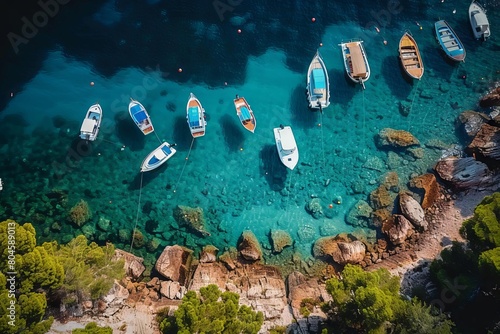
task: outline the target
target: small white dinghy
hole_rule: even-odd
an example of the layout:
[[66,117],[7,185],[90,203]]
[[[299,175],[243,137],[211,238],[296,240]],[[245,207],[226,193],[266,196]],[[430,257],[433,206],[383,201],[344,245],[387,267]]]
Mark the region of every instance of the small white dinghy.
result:
[[177,151],[172,147],[175,146],[168,143],[164,142],[147,156],[143,162],[141,168],[141,172],[150,171],[157,168],[163,164],[174,155]]
[[93,141],[95,140],[98,134],[100,127],[102,119],[102,109],[99,104],[95,104],[90,107],[87,112],[84,120],[81,127],[80,134],[80,138],[84,140]]
[[299,154],[295,139],[292,130],[290,126],[281,126],[273,129],[274,133],[277,150],[281,160],[284,165],[289,169],[293,170],[297,164],[299,159]]

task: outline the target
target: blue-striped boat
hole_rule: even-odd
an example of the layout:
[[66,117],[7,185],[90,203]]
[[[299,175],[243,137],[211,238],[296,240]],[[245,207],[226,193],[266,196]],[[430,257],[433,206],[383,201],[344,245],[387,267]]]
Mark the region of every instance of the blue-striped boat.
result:
[[453,30],[445,20],[440,20],[435,23],[435,28],[436,36],[441,46],[449,58],[455,61],[465,61],[466,53],[465,49],[462,43],[459,39],[457,34]]

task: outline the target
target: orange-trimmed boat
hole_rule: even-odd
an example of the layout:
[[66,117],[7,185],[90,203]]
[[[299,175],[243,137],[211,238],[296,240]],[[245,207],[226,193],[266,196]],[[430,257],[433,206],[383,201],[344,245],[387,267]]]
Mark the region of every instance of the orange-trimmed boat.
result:
[[244,97],[239,97],[237,94],[234,102],[235,108],[239,119],[244,128],[253,133],[256,127],[256,120],[253,112],[248,103]]
[[415,79],[420,80],[424,72],[424,68],[422,59],[416,42],[409,32],[405,32],[405,33],[400,40],[399,45],[399,57],[404,70],[411,77]]

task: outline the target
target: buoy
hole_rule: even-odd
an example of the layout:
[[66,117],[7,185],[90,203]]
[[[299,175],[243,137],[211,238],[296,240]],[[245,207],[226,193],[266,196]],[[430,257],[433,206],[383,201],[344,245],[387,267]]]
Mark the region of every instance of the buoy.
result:
[[456,13],[456,9],[454,9],[453,12],[454,15]]
[[318,127],[321,127],[321,123],[318,123]]
[[238,34],[241,34],[242,30],[240,29],[237,30]]
[[186,157],[185,160],[188,160],[188,157]]
[[94,81],[90,82],[90,86],[94,86],[94,82],[92,82]]
[[332,209],[333,208],[333,204],[329,204],[329,208]]
[[375,31],[376,29],[377,33],[380,33],[380,29],[376,26],[375,27]]
[[243,148],[240,148],[240,151],[243,151]]
[[184,70],[181,68],[179,68],[178,71],[180,73]]
[[385,40],[383,41],[384,45],[387,45],[387,41]]
[[323,45],[323,43],[318,44],[320,45],[321,48]]
[[421,31],[423,29],[421,25],[420,28]]
[[10,97],[13,97],[14,95],[14,93],[12,91],[10,94]]
[[226,82],[224,82],[224,85],[227,86],[229,84]]
[[316,20],[314,17],[310,20],[313,22],[317,21]]

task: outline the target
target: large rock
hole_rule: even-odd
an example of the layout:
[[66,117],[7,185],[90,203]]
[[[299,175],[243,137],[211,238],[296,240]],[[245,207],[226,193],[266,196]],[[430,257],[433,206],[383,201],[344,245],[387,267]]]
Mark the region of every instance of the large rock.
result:
[[500,87],[496,87],[493,91],[481,98],[480,103],[479,103],[482,108],[494,107],[495,106],[500,106]]
[[483,124],[479,131],[471,142],[466,149],[466,152],[472,155],[476,155],[478,157],[482,157],[493,160],[500,161],[500,127],[494,126],[487,124]]
[[198,265],[193,275],[193,278],[189,286],[189,290],[199,291],[200,288],[212,284],[217,284],[222,291],[228,291],[236,293],[240,296],[240,304],[246,305],[251,307],[256,311],[261,311],[264,316],[264,323],[259,333],[268,333],[271,328],[277,326],[288,326],[293,320],[291,310],[287,302],[285,283],[279,270],[274,267],[256,263],[240,266],[230,271],[223,264],[217,263],[206,263]]
[[470,137],[474,137],[479,131],[482,125],[489,121],[489,117],[485,114],[470,110],[462,112],[459,116],[459,121],[463,124],[465,133]]
[[181,286],[179,282],[169,281],[162,281],[160,284],[160,291],[161,295],[169,299],[180,299],[183,297],[181,291]]
[[129,291],[124,287],[115,279],[113,286],[110,290],[106,296],[102,297],[101,301],[101,305],[103,313],[103,315],[108,317],[114,315],[117,311],[123,307],[125,301],[129,296]]
[[480,186],[486,186],[494,184],[497,180],[486,164],[476,160],[472,157],[461,158],[453,157],[449,157],[439,161],[434,168],[440,177],[451,184],[451,186],[457,189],[463,189],[474,188]]
[[124,267],[126,274],[135,280],[139,279],[145,270],[145,266],[143,265],[144,259],[136,256],[128,252],[119,249],[115,249],[114,260],[118,260],[123,259],[124,261]]
[[188,279],[192,261],[192,253],[193,251],[175,244],[174,246],[166,246],[155,265],[155,269],[163,276],[168,279],[179,283],[184,286],[186,285]]
[[333,261],[341,265],[349,264],[357,264],[363,261],[367,247],[360,241],[349,241],[337,236],[338,237],[324,237],[317,240],[314,245],[313,250],[314,257],[331,257]]
[[285,247],[293,245],[292,244],[292,239],[289,233],[283,230],[272,230],[271,233],[271,239],[273,247],[273,251],[276,253],[280,253]]
[[382,227],[382,231],[386,234],[391,242],[395,245],[399,245],[405,242],[414,232],[413,225],[402,215],[393,215],[392,219],[388,220],[384,223]]
[[288,276],[286,281],[287,285],[289,303],[292,308],[295,320],[303,317],[300,310],[302,301],[305,299],[313,299],[318,301],[318,306],[313,313],[318,313],[319,316],[326,319],[326,316],[319,307],[320,303],[328,302],[332,300],[331,295],[327,293],[324,285],[320,285],[317,278],[308,278],[298,271],[294,271]]
[[199,260],[201,263],[205,263],[216,262],[217,258],[217,256],[218,248],[212,245],[207,245],[203,247],[203,248],[200,255],[200,260]]
[[247,230],[242,233],[241,237],[241,241],[238,246],[238,250],[243,258],[250,261],[256,261],[262,259],[262,251],[259,243],[256,237],[251,231]]
[[399,202],[401,211],[404,216],[416,227],[422,230],[426,230],[428,225],[427,221],[425,219],[425,215],[424,211],[422,207],[412,196],[405,192],[401,192],[399,195]]
[[417,138],[414,137],[410,132],[402,130],[397,130],[389,128],[384,128],[379,132],[378,137],[378,145],[381,146],[404,147],[412,146],[420,144]]
[[415,177],[410,180],[410,187],[418,188],[424,190],[424,196],[422,202],[422,208],[426,209],[432,206],[439,196],[440,194],[440,190],[439,185],[434,174],[428,173],[423,175]]

